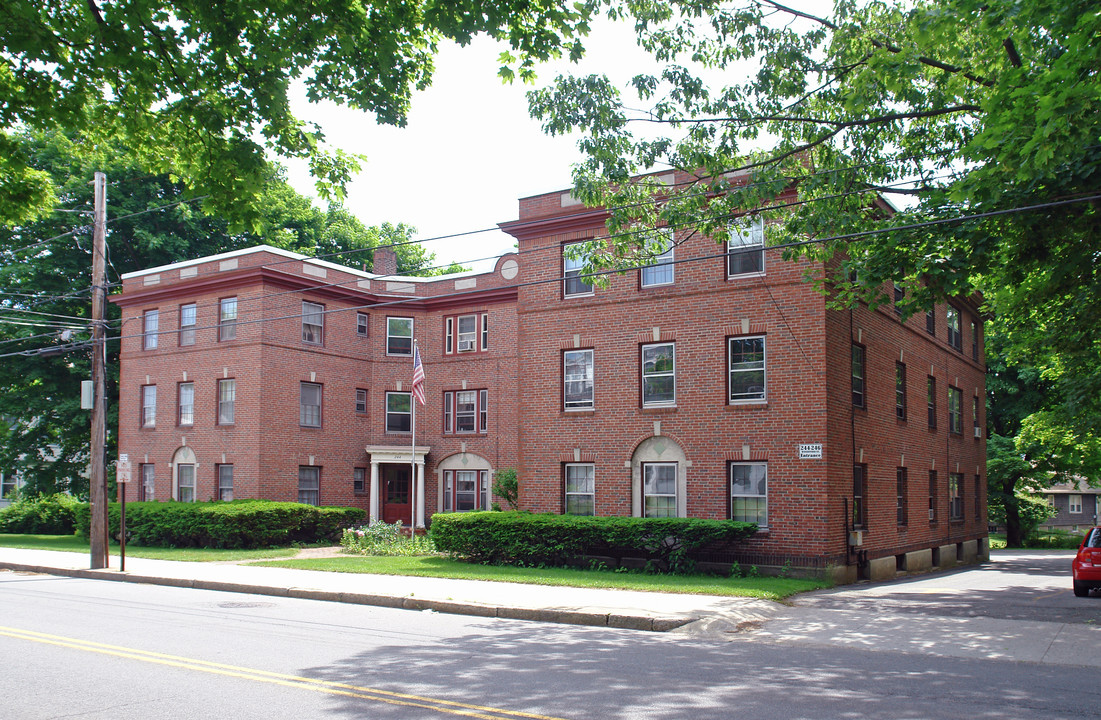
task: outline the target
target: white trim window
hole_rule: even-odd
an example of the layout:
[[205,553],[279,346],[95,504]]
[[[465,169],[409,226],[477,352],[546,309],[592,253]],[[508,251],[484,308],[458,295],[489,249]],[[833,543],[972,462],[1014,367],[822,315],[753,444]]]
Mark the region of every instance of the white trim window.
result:
[[322,424],[322,385],[317,383],[300,382],[300,425],[304,427],[312,427],[319,428]]
[[218,410],[217,425],[227,425],[234,424],[235,420],[235,398],[236,394],[235,383],[235,379],[220,379],[217,384],[218,394]]
[[409,433],[412,429],[412,397],[410,392],[386,392],[386,423],[385,427],[387,433]]
[[462,434],[483,433],[487,432],[488,415],[487,411],[488,389],[475,390],[451,391],[444,392],[444,432]]
[[673,231],[665,229],[660,231],[660,236],[653,249],[662,251],[654,253],[654,263],[640,269],[640,286],[645,288],[669,285],[674,284],[674,252]]
[[727,277],[764,274],[764,225],[763,218],[759,217],[741,218],[731,225],[727,251]]
[[229,298],[221,298],[219,302],[218,341],[225,341],[234,340],[236,337],[236,327],[238,316],[238,305],[236,296]]
[[176,500],[179,502],[191,503],[196,501],[195,470],[195,465],[188,463],[181,463],[176,466],[177,483],[176,494]]
[[958,521],[962,520],[964,516],[963,499],[963,473],[949,473],[948,500],[950,521]]
[[141,427],[146,428],[155,428],[156,416],[157,385],[144,385],[141,389],[142,404],[141,415]]
[[356,317],[356,334],[360,337],[368,337],[369,333],[369,316],[367,313],[357,312]]
[[488,470],[444,470],[443,475],[444,487],[443,512],[465,512],[489,509]]
[[563,405],[565,410],[579,410],[592,409],[594,405],[594,349],[584,349],[582,350],[568,350],[563,352]]
[[321,304],[307,301],[302,301],[302,342],[309,344],[322,345],[324,337],[324,328],[325,306]]
[[642,463],[643,505],[643,517],[677,517],[677,485],[678,463]]
[[595,467],[591,462],[581,464],[566,464],[564,468],[564,513],[571,515],[583,515],[590,516],[595,515]]
[[298,490],[297,503],[320,506],[320,467],[314,466],[299,466],[298,475]]
[[190,426],[194,424],[194,383],[189,382],[178,384],[178,424],[181,426]]
[[961,328],[960,311],[949,304],[946,313],[947,339],[948,344],[957,351],[962,351],[962,337]]
[[159,310],[146,310],[143,315],[143,349],[148,350],[156,349],[158,346]]
[[760,527],[768,527],[767,496],[767,464],[762,462],[746,463],[731,463],[729,467],[731,500],[730,509],[730,520],[755,523]]
[[413,356],[414,319],[405,317],[387,317],[386,355]]
[[668,342],[643,345],[641,349],[641,390],[643,407],[672,406],[676,404],[675,379],[675,343]]
[[1072,514],[1082,514],[1082,494],[1068,494],[1068,512]]
[[730,404],[762,401],[766,400],[766,339],[763,335],[753,337],[733,337],[728,339],[728,400]]
[[454,316],[445,318],[445,354],[477,352],[486,350],[488,346],[488,313]]
[[366,477],[367,469],[362,467],[353,468],[353,493],[356,495],[361,495],[366,494]]
[[144,463],[139,465],[140,482],[138,500],[141,501],[153,501],[155,498],[155,465],[151,463]]
[[197,305],[194,303],[180,305],[179,314],[179,331],[178,342],[180,347],[194,345],[196,338],[197,314]]
[[570,257],[569,249],[575,244],[564,245],[562,249],[563,266],[563,297],[580,297],[593,295],[594,289],[591,278],[583,277],[588,258],[584,255],[577,257]]
[[367,389],[357,388],[355,392],[355,413],[362,415],[367,413]]
[[217,467],[218,499],[221,501],[232,501],[234,498],[233,481],[234,468],[233,464],[219,464]]

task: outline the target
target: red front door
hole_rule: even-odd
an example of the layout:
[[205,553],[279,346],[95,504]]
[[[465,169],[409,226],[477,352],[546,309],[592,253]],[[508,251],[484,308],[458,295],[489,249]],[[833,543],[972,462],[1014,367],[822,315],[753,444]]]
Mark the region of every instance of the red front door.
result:
[[411,470],[409,466],[384,464],[380,467],[382,484],[382,520],[387,523],[401,522],[407,526],[411,523],[411,509],[410,484]]

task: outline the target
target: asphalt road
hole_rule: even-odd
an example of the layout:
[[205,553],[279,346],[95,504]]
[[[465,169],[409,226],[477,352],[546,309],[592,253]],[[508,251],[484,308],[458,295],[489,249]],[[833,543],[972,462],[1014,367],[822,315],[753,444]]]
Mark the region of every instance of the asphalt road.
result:
[[[290,599],[0,572],[0,717],[4,720],[87,719],[232,718],[435,718],[455,716],[536,720],[618,718],[893,718],[1097,718],[1101,703],[1097,668],[1047,665],[1000,659],[955,657],[833,644],[793,642],[767,627],[717,638],[477,618]],[[1005,618],[1024,611],[1057,577],[1022,565],[1018,574],[991,570],[931,576],[913,582],[847,588],[804,598],[789,613],[848,612],[861,593],[877,593],[896,610],[887,616],[936,623],[940,612],[970,613],[959,591],[981,579],[1022,590],[1019,599],[994,604]],[[1034,576],[1033,590],[1010,575]],[[847,606],[845,610],[821,609],[831,603]],[[1101,598],[1088,598],[1094,604],[1101,615]]]

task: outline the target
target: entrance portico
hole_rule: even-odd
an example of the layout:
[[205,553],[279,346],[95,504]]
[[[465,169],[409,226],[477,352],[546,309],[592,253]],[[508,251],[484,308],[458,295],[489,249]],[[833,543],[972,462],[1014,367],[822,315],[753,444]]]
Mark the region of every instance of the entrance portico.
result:
[[[403,447],[395,446],[369,446],[365,448],[370,458],[370,501],[369,518],[371,522],[400,518],[407,525],[410,519],[409,477],[408,472],[412,466],[416,467],[413,482],[416,516],[415,527],[422,529],[425,525],[425,490],[424,469],[425,459],[430,450],[430,446]],[[388,487],[384,490],[381,486],[384,481]],[[387,512],[387,500],[391,506]]]

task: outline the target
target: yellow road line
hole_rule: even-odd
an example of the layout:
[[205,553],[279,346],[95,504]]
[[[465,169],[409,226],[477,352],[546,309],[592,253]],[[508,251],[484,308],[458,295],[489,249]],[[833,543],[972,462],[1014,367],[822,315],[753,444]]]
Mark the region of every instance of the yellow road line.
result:
[[564,720],[550,716],[470,704],[441,699],[396,692],[219,663],[66,637],[15,628],[0,626],[0,635],[24,640],[157,664],[331,694],[438,711],[444,713],[491,720],[506,718],[526,718],[532,720]]

